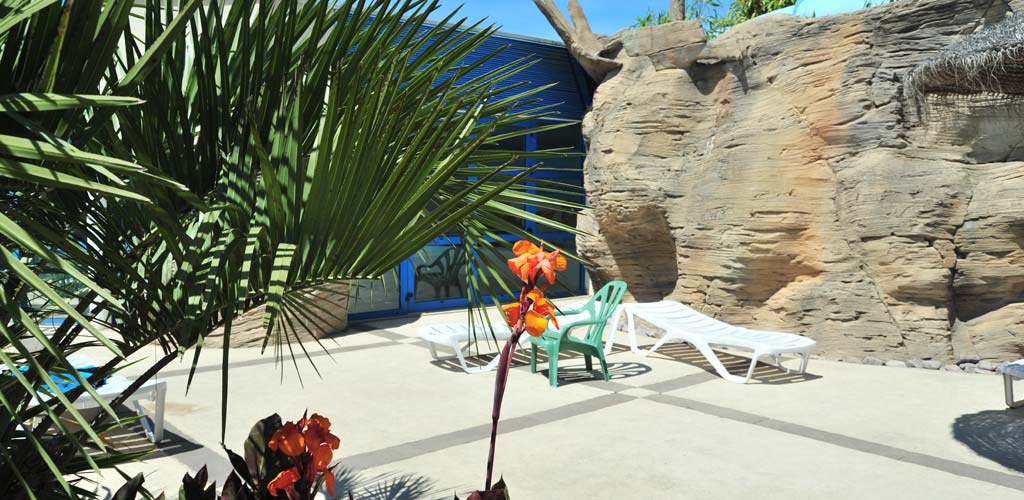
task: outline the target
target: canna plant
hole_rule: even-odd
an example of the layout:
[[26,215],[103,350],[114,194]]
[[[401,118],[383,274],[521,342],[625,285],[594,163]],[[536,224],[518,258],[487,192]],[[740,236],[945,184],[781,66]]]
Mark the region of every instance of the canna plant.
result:
[[[518,78],[532,61],[515,60],[490,71],[481,68],[502,51],[481,52],[493,29],[450,16],[437,26],[426,22],[438,8],[437,0],[382,0],[241,2],[101,0],[0,0],[0,72],[13,76],[0,82],[0,259],[0,363],[31,368],[0,380],[0,498],[78,497],[87,494],[74,475],[111,466],[119,461],[99,435],[117,422],[110,404],[95,419],[86,419],[70,406],[140,349],[156,344],[162,352],[123,397],[171,362],[188,354],[194,368],[207,335],[221,327],[228,346],[233,322],[241,313],[262,307],[267,334],[263,345],[292,360],[308,354],[289,326],[323,314],[309,294],[349,280],[377,278],[439,236],[455,233],[464,243],[469,293],[478,304],[485,288],[503,288],[496,262],[502,233],[530,237],[506,218],[525,218],[566,232],[576,230],[519,208],[526,204],[557,211],[577,211],[580,206],[557,200],[567,186],[526,177],[541,166],[516,166],[525,153],[494,147],[510,138],[564,125],[511,128],[556,114],[551,105],[537,103],[535,89]],[[65,357],[84,347],[103,347],[108,355],[88,378],[76,374]],[[77,376],[80,386],[63,395],[44,392],[51,374]],[[228,414],[229,348],[222,351],[222,434]],[[567,155],[555,150],[529,153],[538,159]],[[63,425],[71,419],[81,431]]]
[[[323,488],[330,498],[335,498],[335,467],[330,466],[334,453],[340,446],[340,438],[331,432],[331,421],[325,417],[315,413],[311,416],[304,415],[298,422],[283,422],[277,413],[261,420],[253,426],[244,444],[244,456],[225,448],[233,468],[224,482],[219,498],[237,500],[313,500]],[[194,474],[185,474],[178,495],[179,500],[213,500],[218,497],[216,483],[210,484],[208,470],[204,465]],[[144,477],[141,473],[119,489],[115,496],[115,500],[131,500],[149,494],[143,487]]]
[[[544,297],[544,290],[555,282],[556,272],[566,271],[567,259],[557,250],[548,252],[527,240],[519,240],[513,247],[514,257],[508,260],[508,267],[523,283],[517,302],[501,306],[506,320],[513,332],[501,350],[496,377],[492,410],[492,424],[484,490],[472,492],[468,500],[507,500],[509,491],[503,480],[492,486],[493,470],[498,424],[512,356],[523,333],[536,337],[540,336],[545,332],[550,321],[557,327],[554,306]],[[542,276],[548,283],[541,283]]]

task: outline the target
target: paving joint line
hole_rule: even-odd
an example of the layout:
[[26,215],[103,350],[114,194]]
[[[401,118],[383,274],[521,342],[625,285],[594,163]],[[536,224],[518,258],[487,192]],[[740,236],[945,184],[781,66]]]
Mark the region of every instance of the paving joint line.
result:
[[1024,476],[999,471],[961,462],[938,457],[803,425],[682,397],[661,393],[640,398],[697,412],[796,436],[840,447],[931,469],[1024,492]]

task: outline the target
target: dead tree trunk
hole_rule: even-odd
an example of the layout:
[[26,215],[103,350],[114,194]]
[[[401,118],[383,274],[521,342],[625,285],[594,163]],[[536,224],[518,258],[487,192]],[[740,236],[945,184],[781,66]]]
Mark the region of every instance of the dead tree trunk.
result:
[[572,23],[568,21],[552,0],[533,0],[562,39],[570,52],[577,60],[585,71],[597,82],[601,82],[612,72],[621,68],[621,63],[604,56],[607,52],[614,50],[617,46],[606,46],[591,29],[584,13],[577,0],[569,0],[569,13]]
[[685,0],[670,0],[670,8],[669,10],[671,19],[674,21],[680,21],[685,20],[686,15]]

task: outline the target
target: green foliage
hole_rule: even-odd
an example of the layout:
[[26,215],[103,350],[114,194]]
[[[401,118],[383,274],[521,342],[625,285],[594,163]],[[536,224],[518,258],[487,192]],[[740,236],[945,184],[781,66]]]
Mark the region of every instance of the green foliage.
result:
[[[190,348],[193,369],[207,334],[222,325],[228,345],[232,320],[243,312],[266,304],[267,341],[279,358],[308,356],[287,325],[321,313],[304,293],[337,281],[378,277],[440,235],[455,233],[463,238],[472,298],[478,300],[489,283],[500,283],[497,233],[531,236],[506,222],[508,217],[528,218],[563,231],[576,231],[516,207],[526,204],[557,211],[577,211],[580,206],[556,200],[567,186],[524,178],[534,169],[514,166],[523,152],[492,148],[503,140],[563,125],[509,131],[509,126],[553,114],[550,108],[528,108],[536,91],[515,77],[532,63],[522,59],[483,74],[471,73],[501,52],[490,53],[470,65],[461,61],[495,31],[449,17],[453,25],[423,26],[438,4],[435,0],[350,0],[336,4],[290,0],[263,2],[147,1],[137,8],[135,0],[0,0],[0,75],[0,129],[0,364],[29,367],[0,378],[0,498],[62,498],[86,495],[75,474],[111,466],[138,455],[118,455],[99,439],[114,411],[107,404],[93,421],[84,418],[70,404],[141,348],[157,344],[165,355],[139,378],[140,383]],[[73,370],[65,357],[85,347],[103,347],[109,355],[87,380]],[[83,386],[51,397],[44,388],[53,373],[71,373]],[[229,374],[227,349],[223,350],[222,413],[226,412]],[[54,310],[67,318],[53,330],[41,322]],[[561,150],[530,153],[537,158],[566,156]],[[132,15],[143,29],[128,30]]]
[[[172,192],[182,187],[168,179],[153,176],[137,163],[106,154],[98,143],[77,137],[76,133],[89,127],[109,126],[113,109],[140,104],[139,98],[111,93],[112,85],[132,85],[126,74],[143,74],[168,50],[169,43],[150,43],[143,58],[121,64],[121,71],[113,72],[117,45],[128,24],[132,0],[82,0],[64,5],[52,0],[0,0],[0,93],[0,258],[3,262],[0,286],[0,364],[25,368],[0,375],[0,498],[68,498],[86,494],[77,473],[104,468],[138,458],[139,454],[121,454],[109,448],[99,436],[113,427],[135,423],[137,418],[110,424],[87,419],[70,403],[85,393],[101,402],[101,415],[112,416],[112,407],[95,394],[94,385],[113,372],[116,361],[101,366],[87,379],[67,362],[66,357],[85,347],[104,346],[114,360],[130,351],[124,341],[101,331],[94,322],[101,302],[104,310],[129,313],[124,299],[104,283],[116,277],[91,248],[89,233],[69,231],[73,227],[88,230],[88,219],[83,211],[63,209],[75,205],[149,201],[134,188],[148,185]],[[66,393],[48,391],[53,375],[71,378],[80,385]],[[46,315],[55,311],[69,318],[55,330],[40,326]]]
[[724,15],[712,17],[707,19],[709,38],[716,37],[731,27],[769,12],[794,5],[797,0],[735,0]]
[[673,20],[667,10],[663,10],[655,12],[649,8],[644,16],[636,16],[636,23],[630,27],[636,28],[645,27],[663,24],[667,24]]
[[[721,6],[720,0],[690,0],[687,4],[687,19],[699,19],[704,25],[711,39],[733,26],[768,12],[796,4],[796,0],[734,0],[724,14],[719,15],[718,11]],[[637,28],[669,23],[672,20],[667,9],[656,12],[648,8],[647,13],[643,16],[638,16],[632,27]]]

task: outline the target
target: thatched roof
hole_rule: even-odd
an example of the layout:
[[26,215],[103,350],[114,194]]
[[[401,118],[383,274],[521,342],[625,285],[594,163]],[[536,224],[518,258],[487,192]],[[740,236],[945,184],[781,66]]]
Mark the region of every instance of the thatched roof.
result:
[[908,85],[912,92],[923,93],[952,93],[969,94],[987,92],[1010,94],[1024,94],[1024,15],[1016,15],[983,29],[977,33],[953,44],[938,54],[928,59],[909,74]]

